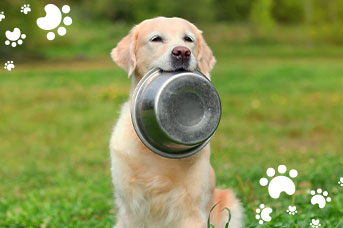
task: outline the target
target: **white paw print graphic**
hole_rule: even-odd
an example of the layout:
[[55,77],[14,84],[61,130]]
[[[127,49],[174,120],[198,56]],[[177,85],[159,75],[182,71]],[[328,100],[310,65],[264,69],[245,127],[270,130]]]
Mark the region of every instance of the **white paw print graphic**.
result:
[[284,175],[287,171],[287,167],[284,165],[280,165],[278,168],[278,173],[283,175],[281,175],[275,176],[275,170],[272,168],[268,168],[266,173],[268,177],[272,178],[269,182],[267,178],[261,178],[260,180],[260,184],[261,186],[265,186],[269,183],[268,190],[270,196],[275,199],[279,198],[281,193],[284,192],[288,194],[289,195],[293,195],[295,192],[295,185],[291,178],[293,178],[297,177],[298,173],[296,170],[292,169],[289,173],[290,178]]
[[[60,26],[57,30],[58,35],[63,36],[67,33],[67,31],[65,27],[61,26],[60,25],[62,21],[62,15],[61,11],[56,5],[52,4],[47,4],[44,9],[46,13],[45,17],[38,18],[36,22],[39,28],[49,31],[47,34],[47,39],[50,40],[54,40],[55,38],[55,33],[50,30],[52,30],[56,29],[59,25]],[[72,18],[68,16],[63,18],[63,24],[67,26],[71,25],[72,23]],[[70,11],[70,8],[67,4],[62,7],[62,12],[67,15]]]
[[21,8],[20,12],[24,14],[29,14],[27,13],[31,12],[30,4],[24,4]]
[[259,224],[263,224],[265,222],[270,222],[272,219],[270,215],[272,213],[272,209],[268,207],[264,207],[266,206],[264,204],[260,204],[259,206],[260,207],[256,209],[256,219],[259,220]]
[[5,16],[3,11],[1,11],[0,14],[0,22],[5,19]]
[[290,205],[287,210],[286,212],[290,215],[295,215],[297,213],[296,206],[292,206]]
[[343,186],[343,178],[342,176],[338,182],[338,183],[342,188]]
[[312,219],[312,220],[310,224],[311,227],[314,228],[319,228],[321,226],[320,221],[319,219]]
[[13,62],[14,61],[7,61],[4,66],[5,69],[9,71],[11,71],[14,67],[15,69],[15,66]]
[[26,37],[26,34],[22,34],[19,28],[14,28],[13,32],[12,32],[9,30],[7,30],[5,34],[7,39],[5,42],[6,45],[10,45],[10,43],[12,47],[16,47],[18,43],[18,45],[22,45],[23,43],[23,39],[27,38]]
[[328,196],[328,192],[323,190],[319,188],[317,191],[313,190],[311,190],[311,196],[312,194],[311,203],[313,205],[318,204],[319,208],[323,208],[325,207],[327,202],[331,202],[331,198],[329,197]]

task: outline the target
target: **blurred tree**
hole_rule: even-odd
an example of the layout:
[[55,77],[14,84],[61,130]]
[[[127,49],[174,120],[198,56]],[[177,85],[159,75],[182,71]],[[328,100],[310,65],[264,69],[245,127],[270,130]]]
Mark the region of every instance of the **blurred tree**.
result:
[[271,31],[273,29],[274,25],[274,21],[272,15],[273,0],[255,0],[253,3],[250,14],[250,20],[254,28],[257,33],[267,33]]
[[338,7],[339,5],[337,0],[331,0],[328,2],[329,6],[329,10],[328,11],[330,20],[332,21],[330,22],[336,22],[338,18],[338,13],[339,9]]
[[184,18],[194,22],[212,22],[214,18],[213,0],[190,0],[186,1],[180,0],[172,0],[174,1],[162,0],[158,1],[152,0],[101,0],[97,1],[75,0],[80,1],[84,12],[83,14],[95,18],[106,18],[115,21],[133,22],[138,23],[142,20],[158,16],[166,16],[171,17],[175,16]]
[[142,20],[154,17],[158,14],[158,4],[155,2],[157,1],[145,0],[130,0],[132,7],[133,11],[134,11],[133,15],[133,19],[136,23],[142,21]]
[[249,16],[250,10],[252,6],[252,4],[254,0],[229,0],[231,1],[225,0],[214,0],[215,9],[216,13],[215,17],[217,20],[224,21],[246,21]]
[[326,1],[318,0],[313,1],[314,5],[314,9],[313,14],[314,12],[313,22],[316,23],[328,22],[329,20],[328,8],[329,4],[327,3],[331,0]]
[[272,14],[276,21],[286,24],[295,23],[299,23],[303,22],[304,18],[304,5],[302,1],[296,0],[275,0],[274,3],[272,10]]
[[308,24],[312,23],[313,19],[313,5],[312,0],[303,0],[304,8],[305,22]]
[[343,44],[343,1],[339,0],[329,0],[325,1],[321,0],[302,0],[304,1],[307,26],[306,27],[308,33],[312,40],[319,42],[323,42],[324,41],[332,43]]
[[213,22],[215,13],[214,11],[213,0],[186,0],[188,1],[180,0],[169,1],[167,0],[162,0],[157,2],[159,6],[158,9],[159,11],[158,16],[179,17],[185,18],[185,19],[189,20],[194,23],[200,23],[198,22],[204,23]]

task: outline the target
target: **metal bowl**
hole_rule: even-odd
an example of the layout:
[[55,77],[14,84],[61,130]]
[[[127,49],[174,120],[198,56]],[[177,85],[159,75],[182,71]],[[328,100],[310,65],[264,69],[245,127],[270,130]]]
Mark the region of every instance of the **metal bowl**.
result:
[[189,72],[185,71],[175,72],[165,72],[160,69],[153,69],[144,76],[138,84],[134,92],[131,107],[131,116],[133,125],[136,132],[141,141],[152,151],[162,156],[169,158],[183,158],[193,155],[207,145],[214,133],[219,123],[221,115],[221,104],[219,96],[216,90],[207,77],[199,72]]

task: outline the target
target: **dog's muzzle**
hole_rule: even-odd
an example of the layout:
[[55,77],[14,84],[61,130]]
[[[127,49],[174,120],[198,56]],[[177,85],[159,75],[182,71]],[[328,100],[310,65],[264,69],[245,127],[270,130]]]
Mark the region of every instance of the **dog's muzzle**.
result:
[[169,158],[183,158],[193,155],[207,145],[216,130],[220,120],[221,114],[221,104],[219,96],[216,90],[207,77],[198,71],[194,72],[178,71],[180,72],[164,72],[160,69],[153,69],[144,76],[138,84],[133,95],[131,110],[132,123],[137,134],[141,141],[152,151],[162,156]]

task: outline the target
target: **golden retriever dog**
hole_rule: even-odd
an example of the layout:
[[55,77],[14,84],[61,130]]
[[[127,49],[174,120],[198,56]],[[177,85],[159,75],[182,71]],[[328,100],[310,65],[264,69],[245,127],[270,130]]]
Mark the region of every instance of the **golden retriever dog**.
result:
[[120,41],[110,54],[117,65],[125,70],[132,79],[132,85],[129,101],[122,105],[119,118],[115,126],[111,137],[110,146],[113,183],[115,187],[115,202],[117,209],[117,222],[114,228],[207,228],[207,220],[211,207],[217,203],[210,216],[211,222],[216,228],[224,228],[228,218],[228,213],[224,208],[230,209],[232,216],[229,228],[242,228],[242,208],[233,191],[229,189],[223,190],[215,189],[215,174],[210,162],[210,145],[205,146],[201,151],[192,156],[180,159],[169,159],[156,154],[147,148],[137,136],[131,121],[130,106],[131,98],[136,85],[144,75],[153,68],[158,67],[165,71],[174,71],[179,70],[194,71],[197,67],[210,79],[209,74],[215,63],[215,59],[210,49],[203,38],[202,33],[196,26],[181,18],[171,18],[160,17],[146,20],[133,27],[129,34]]

